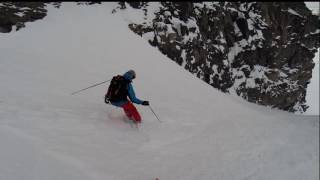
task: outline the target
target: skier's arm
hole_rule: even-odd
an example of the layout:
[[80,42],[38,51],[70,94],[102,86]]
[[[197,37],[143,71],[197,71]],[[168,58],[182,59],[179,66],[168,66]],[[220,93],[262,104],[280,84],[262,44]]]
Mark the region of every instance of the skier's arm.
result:
[[133,87],[131,83],[129,83],[128,88],[128,94],[131,101],[137,104],[142,104],[143,101],[139,99],[135,96],[135,93]]

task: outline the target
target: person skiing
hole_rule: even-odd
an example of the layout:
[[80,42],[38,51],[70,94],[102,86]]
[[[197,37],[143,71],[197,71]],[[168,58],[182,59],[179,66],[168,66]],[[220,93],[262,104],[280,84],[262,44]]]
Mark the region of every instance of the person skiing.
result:
[[132,85],[132,80],[136,78],[136,74],[134,70],[129,70],[122,76],[120,75],[114,76],[111,81],[107,92],[105,95],[105,103],[114,105],[114,106],[123,108],[124,111],[127,117],[137,123],[141,123],[141,117],[139,113],[133,103],[139,104],[147,106],[149,105],[149,101],[143,101],[137,98],[135,94],[135,92]]

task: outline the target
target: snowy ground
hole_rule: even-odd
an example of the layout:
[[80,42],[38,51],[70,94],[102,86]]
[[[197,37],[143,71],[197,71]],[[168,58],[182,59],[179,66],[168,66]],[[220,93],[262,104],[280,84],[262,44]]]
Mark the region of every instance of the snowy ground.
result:
[[[77,6],[73,3],[63,3],[60,9],[49,8],[48,16],[43,20],[30,23],[18,32],[7,34],[0,34],[0,83],[0,180],[56,180],[60,179],[79,180],[153,180],[157,177],[161,180],[210,180],[214,179],[223,180],[299,180],[319,180],[319,118],[315,116],[300,116],[256,105],[218,91],[195,77],[167,58],[130,30],[121,16],[110,14],[112,2],[103,5]],[[71,92],[108,79],[114,74],[123,73],[129,69],[136,69],[137,75],[134,84],[137,96],[150,101],[152,107],[163,122],[158,121],[147,106],[136,106],[143,116],[143,123],[140,129],[132,128],[124,119],[124,115],[121,109],[104,104],[103,99],[108,83],[71,96]]]
[[317,115],[319,116],[319,94],[319,80],[320,82],[319,75],[319,61],[320,57],[319,55],[320,51],[320,47],[314,58],[315,66],[312,73],[312,77],[307,89],[306,101],[309,106],[309,107],[305,113],[305,115]]

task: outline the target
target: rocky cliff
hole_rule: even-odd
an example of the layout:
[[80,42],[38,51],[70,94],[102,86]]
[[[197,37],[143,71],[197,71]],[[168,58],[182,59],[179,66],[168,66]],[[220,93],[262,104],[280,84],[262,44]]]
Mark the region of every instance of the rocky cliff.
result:
[[232,2],[200,2],[196,3],[188,2],[120,2],[114,13],[140,13],[143,18],[138,20],[127,18],[131,30],[149,41],[152,46],[156,46],[165,55],[207,83],[224,92],[234,93],[252,102],[292,112],[304,112],[308,107],[305,103],[306,89],[311,77],[314,65],[313,60],[316,51],[319,46],[320,28],[320,18],[313,15],[303,2],[252,2],[248,3]]
[[[12,30],[18,31],[20,29],[26,27],[25,23],[30,22],[31,22],[42,19],[47,15],[47,5],[50,4],[54,6],[55,8],[59,8],[61,6],[61,2],[0,2],[0,33],[8,33],[12,32]],[[77,2],[77,5],[89,5],[96,4],[96,3],[100,4],[102,2]]]

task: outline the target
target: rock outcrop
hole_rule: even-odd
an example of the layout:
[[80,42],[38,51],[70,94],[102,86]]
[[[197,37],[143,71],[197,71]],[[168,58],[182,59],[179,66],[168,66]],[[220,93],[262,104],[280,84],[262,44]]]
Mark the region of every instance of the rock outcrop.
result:
[[252,102],[292,112],[304,112],[308,107],[305,103],[306,89],[311,77],[314,65],[313,60],[316,51],[319,46],[320,28],[320,18],[313,15],[303,2],[252,2],[248,3],[232,2],[202,2],[197,3],[187,2],[120,2],[114,13],[126,13],[127,10],[141,12],[143,19],[139,21],[129,18],[129,28],[137,34],[148,40],[151,45],[157,47],[164,54],[187,70],[214,87],[224,92],[234,93]]
[[[45,17],[47,13],[46,7],[46,3],[40,2],[1,2],[0,5],[0,32],[3,33],[8,33],[12,31],[14,26],[16,31],[24,27],[26,22],[33,22],[33,21],[41,19]],[[58,6],[59,6],[59,3],[54,3]]]
[[[56,8],[60,8],[61,4],[61,2],[0,2],[0,33],[9,33],[15,28],[16,31],[24,27],[26,22],[31,22],[42,19],[47,15],[47,10],[46,8],[48,4],[52,5]],[[102,2],[88,2],[82,1],[84,2],[77,2],[77,5],[86,5],[99,4]]]

